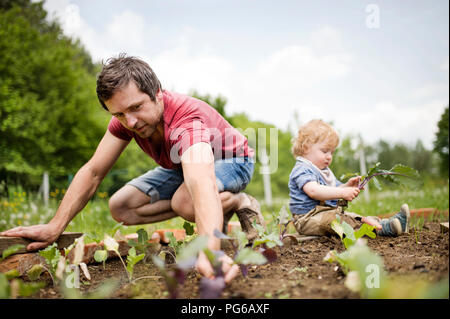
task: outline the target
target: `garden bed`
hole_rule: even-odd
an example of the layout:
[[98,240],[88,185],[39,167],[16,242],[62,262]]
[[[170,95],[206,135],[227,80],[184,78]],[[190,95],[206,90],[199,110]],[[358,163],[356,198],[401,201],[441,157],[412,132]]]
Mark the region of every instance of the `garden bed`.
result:
[[[322,237],[294,244],[287,244],[282,247],[275,247],[279,257],[274,263],[258,266],[252,266],[245,278],[240,274],[225,288],[222,298],[227,299],[243,298],[247,299],[264,298],[277,299],[281,298],[298,299],[334,299],[361,298],[358,294],[351,291],[345,285],[345,275],[337,265],[322,261],[324,257],[330,250],[344,251],[344,247],[339,239]],[[426,221],[420,229],[411,228],[409,234],[404,234],[396,238],[379,237],[368,240],[368,246],[383,258],[384,264],[390,278],[401,279],[409,284],[419,281],[429,283],[435,283],[449,278],[449,233],[442,231],[438,221]],[[89,264],[88,268],[92,278],[90,283],[84,279],[79,290],[83,292],[93,291],[108,279],[115,279],[119,281],[119,288],[114,291],[111,298],[144,298],[159,299],[168,298],[165,282],[157,268],[150,262],[146,263],[140,262],[135,266],[133,278],[142,278],[130,284],[124,268],[119,259],[110,259],[104,264]],[[199,282],[201,277],[194,269],[187,274],[186,281],[179,291],[179,298],[199,299]],[[47,281],[47,286],[29,298],[64,298],[58,287],[53,287],[50,277],[43,273],[43,279]],[[399,298],[414,297],[406,292],[399,291]],[[231,250],[225,249],[227,253],[231,254]]]

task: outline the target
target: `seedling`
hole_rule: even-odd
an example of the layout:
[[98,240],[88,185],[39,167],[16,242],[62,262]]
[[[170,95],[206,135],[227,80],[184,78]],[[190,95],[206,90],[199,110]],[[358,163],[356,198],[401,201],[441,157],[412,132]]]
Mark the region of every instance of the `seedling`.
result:
[[[136,255],[136,251],[134,247],[130,248],[128,252],[127,259],[127,266],[123,260],[119,251],[119,244],[115,239],[110,236],[106,234],[105,233],[104,241],[104,245],[107,251],[113,251],[120,259],[127,273],[127,276],[131,284],[132,282],[132,275],[135,264],[144,258],[145,254]],[[103,256],[100,256],[99,260],[101,260]]]
[[336,219],[331,222],[331,228],[338,234],[346,249],[355,244],[357,240],[365,235],[373,239],[377,236],[374,231],[375,227],[364,223],[356,232],[347,222],[341,220],[340,216],[336,216]]
[[[401,164],[397,164],[393,166],[390,170],[379,169],[380,162],[377,162],[374,166],[370,168],[367,175],[361,175],[361,180],[358,186],[360,190],[364,188],[371,179],[374,183],[374,185],[377,189],[381,190],[381,186],[377,178],[383,178],[384,180],[392,182],[398,184],[405,184],[407,180],[400,180],[399,177],[405,177],[409,178],[409,181],[417,182],[420,176],[417,170],[407,166]],[[346,174],[340,177],[343,180],[350,177],[357,176],[360,174],[354,173],[350,174]]]
[[[235,264],[238,264],[244,277],[248,274],[248,268],[251,264],[258,265],[262,265],[268,262],[270,257],[270,259],[273,260],[273,253],[275,253],[275,260],[276,258],[276,253],[270,249],[266,247],[260,251],[256,251],[252,248],[246,247],[248,243],[245,233],[240,230],[235,230],[234,233],[236,238],[233,238],[224,234],[215,228],[214,234],[217,238],[230,240],[232,246],[234,251],[233,259]],[[238,243],[236,246],[234,239],[236,239]],[[264,253],[266,253],[269,258],[267,258]]]
[[191,241],[196,237],[193,224],[189,223],[190,222],[185,221],[183,225],[184,230],[185,229],[186,233],[186,237],[182,240],[177,240],[172,232],[167,232],[166,235],[169,239],[169,247],[172,247],[174,251],[176,257],[186,244],[187,244]]
[[152,255],[153,262],[160,272],[165,280],[167,290],[170,298],[175,299],[178,297],[178,287],[184,283],[185,279],[185,273],[187,270],[195,265],[199,252],[205,250],[207,243],[207,236],[198,236],[181,250],[176,259],[176,263],[169,268],[159,256]]
[[54,286],[56,285],[56,279],[61,276],[62,278],[62,273],[65,268],[65,258],[61,254],[57,246],[57,242],[53,243],[53,244],[38,252],[40,256],[44,257],[48,266],[48,268],[42,265],[43,269],[47,271],[50,275]]
[[346,286],[353,291],[357,291],[365,297],[372,298],[379,298],[383,292],[383,288],[385,287],[386,275],[381,257],[367,247],[366,240],[359,238],[356,243],[342,253],[338,253],[334,250],[330,251],[324,258],[323,260],[331,263],[336,262],[340,264],[344,273],[347,275],[346,282]]
[[[161,246],[159,243],[155,243],[149,242],[149,237],[147,231],[146,231],[142,228],[137,231],[138,236],[138,240],[132,239],[128,240],[128,245],[135,248],[137,254],[145,254],[143,260],[145,263],[148,262],[151,255],[160,250]],[[102,256],[98,256],[100,261]]]
[[[277,259],[277,255],[273,247],[277,246],[283,246],[283,239],[291,236],[292,235],[286,234],[289,223],[293,220],[286,208],[283,206],[280,210],[278,214],[274,219],[274,223],[269,225],[266,229],[260,225],[256,224],[256,222],[253,222],[253,226],[258,232],[258,237],[253,243],[254,248],[260,245],[259,251],[266,257],[269,262],[273,262]],[[296,242],[296,238],[292,236],[292,237]]]
[[132,277],[133,274],[134,266],[145,257],[145,254],[144,253],[137,255],[136,254],[136,249],[133,247],[129,249],[127,257],[127,264],[126,268],[129,276],[130,282]]

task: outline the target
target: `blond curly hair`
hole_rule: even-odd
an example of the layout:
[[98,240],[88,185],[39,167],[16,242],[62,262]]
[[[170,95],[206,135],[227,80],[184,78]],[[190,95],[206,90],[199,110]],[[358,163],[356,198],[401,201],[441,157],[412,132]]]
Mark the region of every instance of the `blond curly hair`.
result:
[[339,137],[337,133],[332,126],[320,119],[314,119],[305,124],[299,128],[297,136],[293,141],[292,153],[295,157],[302,156],[307,152],[309,147],[317,143],[326,142],[328,147],[334,149],[338,146],[339,142]]

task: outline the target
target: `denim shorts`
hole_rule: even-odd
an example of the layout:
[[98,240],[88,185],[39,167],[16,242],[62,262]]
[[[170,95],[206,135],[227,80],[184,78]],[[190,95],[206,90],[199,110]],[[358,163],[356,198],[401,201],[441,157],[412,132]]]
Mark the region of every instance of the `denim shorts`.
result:
[[[157,167],[151,170],[127,183],[127,185],[132,185],[151,197],[151,204],[159,200],[171,199],[174,194],[184,180],[182,169],[168,169],[161,167]],[[247,186],[251,179],[254,171],[254,158],[239,157],[226,159],[216,160],[214,164],[215,170],[216,182],[219,193],[226,191],[237,193],[243,190]]]

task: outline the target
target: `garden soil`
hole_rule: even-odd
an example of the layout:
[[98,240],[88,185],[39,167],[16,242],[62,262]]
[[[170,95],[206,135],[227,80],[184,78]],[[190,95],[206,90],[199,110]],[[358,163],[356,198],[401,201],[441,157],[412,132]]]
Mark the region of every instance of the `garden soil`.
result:
[[[278,258],[274,263],[258,266],[252,266],[245,278],[241,274],[225,288],[222,299],[258,299],[263,298],[278,299],[282,298],[297,299],[355,299],[361,297],[344,286],[345,276],[337,264],[323,261],[324,256],[331,250],[343,251],[344,247],[338,238],[321,237],[296,244],[288,243],[281,247],[276,247]],[[426,282],[434,283],[449,277],[449,233],[441,231],[439,222],[427,221],[421,229],[416,231],[412,228],[409,233],[395,238],[379,237],[368,240],[368,246],[382,257],[389,276],[419,279]],[[133,278],[141,278],[131,285],[120,259],[106,261],[105,269],[102,264],[90,264],[88,268],[92,278],[90,282],[84,278],[80,288],[82,292],[92,291],[109,279],[120,280],[119,287],[110,297],[125,299],[134,298],[169,299],[164,280],[156,267],[150,262],[146,263],[140,262],[135,267]],[[196,299],[200,297],[199,292],[200,275],[193,269],[188,274],[184,284],[179,290],[178,298]],[[29,298],[64,298],[58,288],[52,286],[51,278],[47,278],[48,286]],[[228,249],[224,249],[229,254],[233,253]]]

